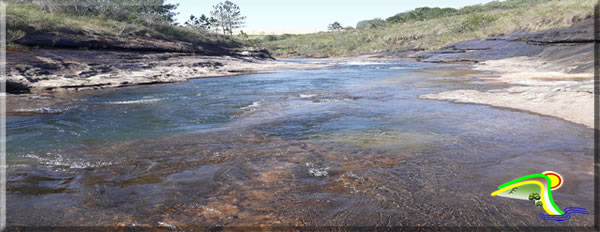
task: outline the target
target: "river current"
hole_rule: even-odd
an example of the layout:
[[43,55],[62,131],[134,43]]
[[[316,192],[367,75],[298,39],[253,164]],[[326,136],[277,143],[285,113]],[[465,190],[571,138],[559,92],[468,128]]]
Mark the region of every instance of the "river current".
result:
[[[463,65],[442,65],[390,60],[367,62],[337,62],[320,69],[286,70],[228,77],[196,79],[184,82],[96,91],[40,110],[40,114],[9,116],[7,124],[8,174],[8,225],[16,226],[125,226],[185,228],[197,226],[374,226],[584,226],[594,224],[592,215],[578,215],[561,224],[541,220],[537,214],[545,212],[530,202],[489,196],[500,184],[521,176],[551,170],[563,175],[566,183],[553,195],[558,207],[573,206],[593,210],[593,133],[592,129],[552,117],[490,106],[417,99],[419,95],[458,89],[475,89],[483,91],[508,86],[489,80],[494,74],[473,71]],[[298,60],[293,62],[329,62],[325,61]]]

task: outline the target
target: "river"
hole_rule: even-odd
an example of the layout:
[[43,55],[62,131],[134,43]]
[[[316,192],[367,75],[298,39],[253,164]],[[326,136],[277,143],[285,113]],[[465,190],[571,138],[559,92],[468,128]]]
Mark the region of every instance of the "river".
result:
[[[541,220],[538,214],[545,213],[530,202],[489,196],[500,184],[521,176],[551,170],[563,175],[566,183],[553,194],[558,207],[575,206],[593,210],[593,129],[548,116],[490,106],[417,99],[419,95],[458,89],[490,90],[508,85],[487,80],[494,74],[473,71],[464,65],[430,64],[396,60],[367,62],[339,62],[320,69],[286,70],[228,77],[195,79],[185,82],[94,91],[44,109],[38,114],[9,116],[7,124],[8,176],[8,224],[14,226],[126,226],[187,228],[193,226],[239,226],[258,225],[291,226],[534,226],[593,225],[593,215],[578,215],[561,224]],[[328,61],[297,60],[293,62],[324,62]]]

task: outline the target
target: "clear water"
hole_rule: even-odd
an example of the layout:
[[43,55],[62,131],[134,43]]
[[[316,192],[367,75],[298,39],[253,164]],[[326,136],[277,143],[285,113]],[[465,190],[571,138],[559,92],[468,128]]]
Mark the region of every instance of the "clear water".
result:
[[[488,90],[507,86],[477,79],[478,73],[461,66],[430,64],[401,61],[366,63],[340,63],[321,69],[291,70],[218,78],[193,79],[187,82],[99,91],[51,107],[61,113],[9,117],[7,123],[9,163],[9,222],[16,225],[49,224],[156,226],[165,221],[182,228],[191,225],[463,225],[475,226],[545,225],[537,216],[539,209],[522,203],[488,196],[496,186],[519,176],[551,170],[561,173],[568,183],[556,196],[558,205],[592,208],[591,159],[593,136],[591,129],[555,118],[488,106],[418,99],[419,95],[457,89]],[[578,216],[568,225],[590,225],[592,217]],[[31,204],[43,210],[32,211]]]
[[[31,116],[16,116],[8,118],[8,154],[36,151],[44,151],[76,145],[92,145],[99,142],[116,141],[162,136],[228,126],[232,123],[246,123],[249,118],[260,118],[264,121],[281,119],[285,117],[297,119],[282,129],[290,133],[273,131],[274,134],[305,138],[315,134],[353,130],[382,128],[398,130],[406,129],[430,132],[445,120],[434,115],[434,120],[427,119],[427,114],[450,113],[449,117],[478,117],[467,113],[488,107],[455,105],[442,102],[416,100],[417,95],[457,88],[495,88],[494,84],[471,84],[439,71],[422,69],[425,65],[417,63],[390,63],[369,65],[342,65],[325,69],[275,72],[262,74],[215,78],[197,79],[186,82],[145,87],[130,88],[101,92],[76,100],[65,106],[57,106],[52,109],[63,113]],[[415,125],[412,118],[429,121],[428,125]],[[311,123],[319,124],[319,130],[309,131]],[[395,70],[391,67],[405,67],[405,70]],[[427,128],[418,128],[414,126],[427,126]]]

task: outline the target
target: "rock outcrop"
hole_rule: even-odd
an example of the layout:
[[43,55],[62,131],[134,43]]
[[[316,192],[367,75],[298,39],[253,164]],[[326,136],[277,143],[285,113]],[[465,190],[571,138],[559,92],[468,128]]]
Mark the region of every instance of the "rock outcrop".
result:
[[[142,34],[123,37],[104,34],[87,34],[62,30],[57,32],[33,31],[14,42],[18,45],[7,49],[7,92],[13,94],[67,90],[96,89],[101,88],[181,81],[196,77],[215,76],[238,74],[263,69],[267,61],[274,60],[265,48],[245,47],[230,41],[194,42],[149,37]],[[247,65],[253,63],[259,64],[255,70]]]
[[424,62],[462,62],[477,63],[473,68],[481,70],[491,71],[497,76],[488,80],[507,83],[513,87],[486,91],[474,90],[458,90],[422,95],[421,99],[445,100],[460,103],[485,104],[495,106],[512,108],[556,117],[594,128],[594,93],[593,89],[594,51],[593,20],[588,17],[567,28],[562,28],[530,33],[521,32],[484,39],[472,40],[452,44],[434,52],[420,54],[416,56]]
[[476,39],[454,43],[432,52],[418,53],[412,57],[424,62],[455,63],[459,62],[466,63],[477,63],[489,60],[496,60],[514,57],[530,57],[542,61],[543,68],[549,71],[558,71],[572,73],[591,72],[593,69],[593,53],[594,49],[593,20],[590,16],[584,19],[574,19],[575,23],[571,27],[553,29],[537,32],[517,32],[507,35],[502,35],[481,39]]

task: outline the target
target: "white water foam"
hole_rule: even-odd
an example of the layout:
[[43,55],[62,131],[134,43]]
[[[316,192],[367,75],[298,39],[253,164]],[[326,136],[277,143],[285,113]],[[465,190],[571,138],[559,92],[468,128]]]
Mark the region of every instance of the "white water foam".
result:
[[24,157],[37,160],[41,165],[48,166],[53,166],[68,167],[72,169],[94,168],[97,167],[109,166],[112,165],[112,162],[97,162],[79,161],[69,160],[65,158],[60,154],[47,153],[48,157],[42,157],[37,155],[29,154],[25,155]]
[[309,175],[316,177],[326,177],[328,174],[327,170],[331,169],[328,167],[315,167],[315,164],[311,162],[308,162],[304,164],[306,165],[304,166],[308,167],[308,171]]
[[414,67],[392,67],[389,69],[398,70],[404,70],[417,69]]
[[159,221],[158,224],[159,227],[164,227],[169,228],[175,230],[178,228],[176,226],[165,222]]
[[68,110],[68,108],[64,109],[52,108],[46,107],[43,107],[39,108],[26,108],[16,109],[15,112],[21,112],[25,113],[29,112],[43,114],[58,114],[64,112],[64,110]]
[[261,106],[262,100],[258,101],[256,101],[251,104],[247,106],[239,108],[242,110],[251,110],[253,109]]
[[376,62],[364,61],[349,61],[351,62],[347,62],[344,64],[351,65],[361,66],[368,65],[382,65],[387,63]]
[[313,100],[313,102],[318,103],[332,102],[347,101],[354,101],[359,99],[359,97],[335,97],[331,98],[322,98]]
[[121,101],[105,102],[108,104],[144,104],[156,102],[164,100],[165,99],[159,98],[149,98],[147,99],[133,100],[125,101]]
[[317,94],[300,94],[300,98],[309,98],[317,96]]
[[207,211],[217,214],[222,214],[222,212],[216,209],[206,206],[196,204],[196,208],[200,208]]

